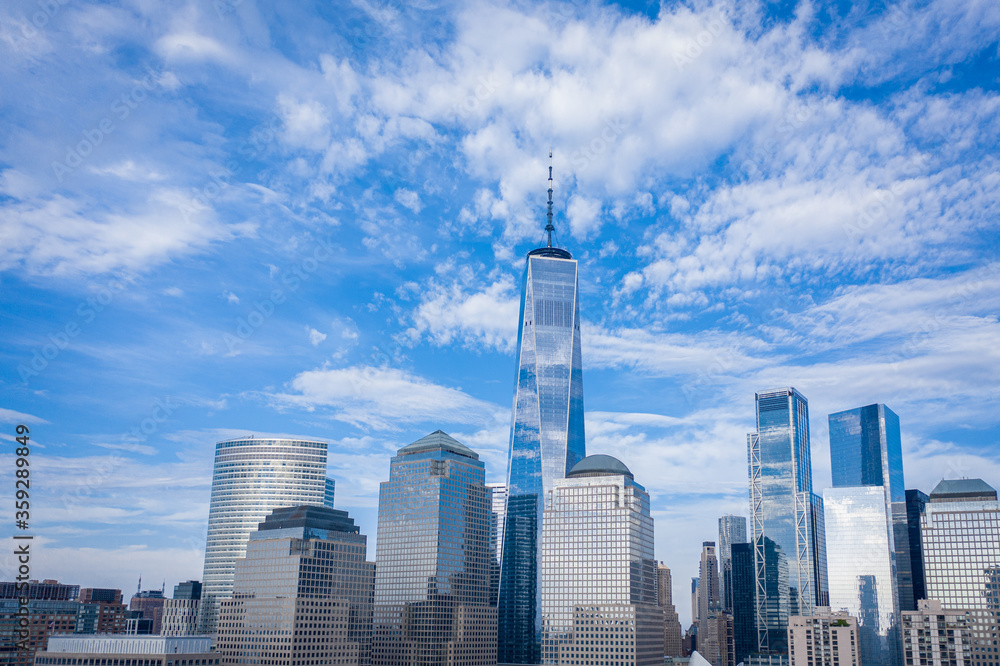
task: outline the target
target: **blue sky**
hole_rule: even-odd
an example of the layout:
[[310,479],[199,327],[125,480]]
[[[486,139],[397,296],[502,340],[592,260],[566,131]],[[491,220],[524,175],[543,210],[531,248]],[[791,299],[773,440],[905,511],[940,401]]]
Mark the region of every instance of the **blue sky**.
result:
[[[327,439],[339,507],[351,511],[374,542],[378,489],[395,449],[439,427],[481,452],[491,481],[505,476],[513,380],[518,288],[525,253],[542,242],[548,150],[554,151],[557,238],[580,262],[587,451],[620,457],[652,493],[658,556],[675,570],[675,603],[687,619],[686,581],[696,573],[701,540],[715,539],[719,514],[747,513],[746,434],[754,428],[753,391],[792,384],[810,400],[815,487],[829,486],[827,414],[874,402],[886,402],[901,417],[906,485],[929,491],[941,477],[975,476],[999,484],[1000,297],[998,136],[1000,132],[1000,7],[991,2],[815,3],[408,3],[119,2],[25,1],[6,2],[0,12],[0,376],[5,440],[20,422],[32,427],[34,575],[133,590],[140,571],[147,582],[200,579],[214,443],[233,434],[289,434]],[[13,489],[12,454],[5,453],[4,485]]]

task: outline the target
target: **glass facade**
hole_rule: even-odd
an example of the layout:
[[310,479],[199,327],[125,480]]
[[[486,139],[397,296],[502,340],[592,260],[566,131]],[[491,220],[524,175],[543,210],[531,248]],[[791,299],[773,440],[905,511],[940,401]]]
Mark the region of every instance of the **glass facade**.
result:
[[[546,495],[541,568],[542,627],[541,664],[603,664],[607,666],[632,666],[664,663],[664,615],[657,598],[657,564],[654,558],[653,523],[649,508],[649,496],[620,462],[606,456],[592,456],[575,468],[566,479],[555,480],[554,488]],[[614,461],[614,469],[584,471],[590,458]]]
[[249,538],[245,557],[236,561],[232,598],[220,600],[216,644],[223,665],[278,665],[291,666],[313,664],[369,664],[371,638],[371,595],[375,564],[366,561],[366,538],[346,512],[319,506],[281,507],[273,511]]
[[496,663],[496,608],[489,604],[491,545],[491,494],[485,484],[485,466],[476,453],[439,430],[399,450],[391,462],[389,480],[380,485],[378,538],[374,606],[373,665],[484,665]]
[[719,529],[718,556],[720,567],[720,595],[723,608],[732,614],[733,606],[732,591],[731,548],[733,544],[748,543],[746,517],[728,514],[719,518]]
[[534,250],[528,254],[523,280],[519,324],[516,380],[508,463],[508,497],[500,573],[498,659],[502,663],[539,663],[541,635],[541,611],[538,546],[543,526],[543,497],[585,454],[584,417],[577,263],[566,250],[548,247]]
[[757,652],[758,644],[755,617],[756,608],[754,601],[755,580],[754,559],[754,547],[748,543],[734,543],[731,547],[732,592],[734,633],[734,661],[738,664],[746,661],[750,654]]
[[215,633],[219,599],[231,597],[236,560],[245,556],[249,536],[274,508],[302,505],[323,505],[326,489],[327,442],[308,440],[242,438],[219,442],[216,446],[208,524],[202,595],[198,623],[199,633]]
[[996,491],[979,479],[943,480],[930,494],[921,523],[926,591],[928,599],[939,600],[944,608],[957,609],[1000,611],[1000,504],[997,500]]
[[878,486],[883,488],[888,514],[890,535],[895,553],[897,598],[901,611],[915,610],[914,589],[907,518],[906,494],[904,484],[899,417],[883,403],[866,406],[829,415],[829,426],[832,478],[834,487]]
[[812,492],[811,463],[807,399],[792,387],[755,393],[757,432],[748,436],[751,524],[751,541],[755,546],[755,567],[758,640],[761,653],[787,653],[787,620],[790,615],[810,615],[814,606],[826,606],[828,602],[822,516],[822,500]]
[[491,495],[490,540],[490,581],[489,602],[491,606],[497,606],[499,589],[499,577],[501,565],[500,559],[502,548],[507,502],[507,486],[503,483],[488,483],[486,485]]
[[845,611],[858,620],[861,663],[900,666],[902,657],[899,635],[900,610],[896,582],[896,555],[893,545],[890,513],[882,487],[874,485],[828,489],[824,491],[830,600],[830,607]]
[[925,579],[920,527],[921,518],[924,512],[925,506],[929,499],[925,493],[915,489],[906,489],[905,494],[906,502],[907,528],[913,587],[913,594],[915,602],[926,599]]

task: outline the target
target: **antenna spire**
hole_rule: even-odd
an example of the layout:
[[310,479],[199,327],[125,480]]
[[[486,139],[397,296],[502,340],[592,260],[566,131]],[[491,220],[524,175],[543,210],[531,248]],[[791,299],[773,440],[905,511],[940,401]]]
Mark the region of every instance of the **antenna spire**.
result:
[[549,154],[550,162],[548,173],[548,183],[547,222],[545,229],[548,235],[547,247],[552,247],[552,232],[554,231],[554,227],[552,223],[553,213],[553,201],[552,197],[553,193],[552,180],[552,173],[553,169],[552,164],[552,149]]

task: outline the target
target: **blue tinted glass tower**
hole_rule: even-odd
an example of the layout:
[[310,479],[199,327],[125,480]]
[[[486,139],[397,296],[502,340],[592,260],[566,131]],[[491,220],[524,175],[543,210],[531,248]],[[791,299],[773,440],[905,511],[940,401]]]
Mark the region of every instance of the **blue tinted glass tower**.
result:
[[864,487],[882,487],[889,521],[886,527],[892,547],[893,566],[896,572],[895,593],[900,611],[915,610],[914,589],[907,518],[906,493],[904,485],[899,417],[883,403],[866,406],[829,415],[829,426],[833,488]]
[[807,399],[792,387],[755,393],[758,432],[748,435],[748,449],[751,509],[751,542],[754,546],[756,619],[759,652],[775,654],[787,653],[787,618],[792,615],[811,615],[814,607],[828,605],[822,499],[812,492],[811,463]]
[[536,664],[541,657],[540,544],[542,529],[543,496],[585,455],[584,418],[577,264],[568,251],[553,246],[551,167],[549,171],[548,246],[529,251],[522,283],[517,354],[517,370],[508,463],[508,495],[498,602],[498,662]]

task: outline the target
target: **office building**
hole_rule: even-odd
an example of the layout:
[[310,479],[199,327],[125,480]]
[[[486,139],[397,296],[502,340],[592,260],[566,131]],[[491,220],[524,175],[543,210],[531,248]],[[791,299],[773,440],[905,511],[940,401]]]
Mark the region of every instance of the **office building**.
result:
[[305,666],[311,664],[368,664],[370,656],[371,604],[374,564],[366,561],[366,538],[346,512],[317,505],[275,508],[249,537],[245,557],[235,561],[232,598],[220,600],[216,646],[223,665],[266,665]]
[[1000,611],[1000,529],[1000,508],[996,490],[980,479],[962,479],[958,480],[942,480],[930,494],[921,522],[926,592],[928,599],[938,600],[945,609],[955,609]]
[[996,612],[981,610],[945,609],[938,600],[920,600],[916,612],[902,612],[903,641],[906,666],[996,666],[1000,661],[998,642],[1000,635]]
[[813,616],[794,616],[790,618],[788,631],[789,659],[790,666],[882,666],[887,662],[866,661],[861,657],[858,648],[858,628],[857,619],[845,612],[833,612],[828,608],[815,608]]
[[750,655],[758,651],[758,643],[756,625],[756,608],[754,597],[756,582],[754,564],[754,549],[750,543],[733,543],[731,547],[731,582],[733,610],[734,660],[737,664],[745,662]]
[[552,173],[549,169],[548,245],[528,252],[522,283],[517,352],[517,371],[508,462],[508,497],[499,594],[498,662],[513,664],[537,664],[540,657],[541,607],[539,576],[539,544],[543,528],[543,499],[566,473],[585,456],[583,385],[577,263],[568,251],[552,246]]
[[664,618],[657,599],[658,570],[654,558],[653,520],[650,514],[648,494],[622,462],[608,455],[592,455],[575,464],[564,479],[557,479],[552,490],[546,495],[542,542],[542,664],[580,664],[633,665],[662,664],[664,655]]
[[719,574],[715,543],[707,540],[703,545],[699,567],[697,617],[695,621],[700,625],[702,619],[707,618],[710,612],[717,610],[721,607],[719,588]]
[[334,508],[335,492],[335,480],[331,478],[327,477],[324,483],[324,494],[323,505],[329,508]]
[[915,603],[927,598],[924,577],[923,546],[922,548],[920,525],[925,506],[929,499],[925,493],[915,489],[909,489],[905,491],[909,548],[913,586],[913,594]]
[[892,545],[895,572],[896,602],[901,610],[915,609],[903,468],[899,418],[890,408],[879,403],[828,415],[833,488],[862,487],[882,487],[887,510],[889,535]]
[[747,522],[746,517],[728,514],[719,518],[719,540],[717,552],[720,568],[720,595],[723,609],[732,614],[733,608],[733,602],[731,590],[731,548],[733,544],[747,543]]
[[691,608],[692,626],[697,626],[699,615],[700,602],[699,589],[700,582],[699,577],[692,577],[690,589],[691,591]]
[[389,480],[380,484],[379,519],[374,602],[373,664],[379,666],[419,664],[432,665],[484,665],[496,663],[496,608],[489,604],[492,494],[485,484],[485,465],[474,451],[439,430],[400,449],[390,463]]
[[720,608],[707,611],[706,616],[699,621],[698,632],[698,652],[711,666],[735,666],[734,629],[733,616]]
[[824,491],[824,498],[830,603],[832,608],[845,611],[856,620],[861,663],[889,666],[901,666],[902,654],[899,638],[900,611],[895,574],[896,556],[894,548],[892,514],[881,485],[829,488]]
[[221,662],[219,652],[212,652],[212,637],[110,636],[54,636],[50,640],[46,650],[37,654],[35,662],[36,666],[63,666],[69,664],[76,666],[218,666]]
[[212,634],[216,629],[219,600],[232,596],[235,562],[244,556],[250,535],[272,510],[281,507],[304,505],[323,506],[328,490],[326,477],[327,443],[322,441],[247,437],[218,442],[216,446],[209,514],[201,601],[199,605],[199,633]]
[[165,636],[190,636],[197,633],[197,621],[201,592],[201,581],[185,581],[174,586],[173,598],[165,601],[163,610],[162,629],[161,633]]
[[[806,398],[795,389],[790,387],[755,393],[757,432],[748,435],[748,450],[750,485],[751,539],[755,549],[756,620],[760,653],[787,654],[787,622],[790,615],[810,615],[814,606],[826,606],[828,602],[822,499],[812,491],[808,406]],[[786,570],[788,582],[777,586],[773,584]]]
[[[32,666],[36,653],[44,651],[51,637],[57,634],[72,634],[76,628],[80,586],[62,584],[48,578],[42,581],[29,581],[26,589],[22,583],[12,581],[0,582],[0,666]],[[20,600],[24,596],[28,601],[27,606],[21,606]]]
[[81,588],[78,600],[80,604],[77,616],[76,633],[89,634],[114,634],[125,633],[128,610],[123,601],[123,596],[120,589],[103,588]]
[[489,602],[491,606],[497,606],[498,601],[501,560],[507,500],[507,486],[503,483],[486,483],[491,496],[490,541],[490,583]]
[[125,633],[144,633],[158,635],[162,634],[162,622],[165,604],[167,600],[164,596],[163,590],[147,590],[138,592],[131,598],[128,611],[137,611],[141,613],[140,619],[148,621],[148,628],[143,622],[140,630],[140,623],[133,623],[137,626],[134,631],[127,628]]
[[672,577],[671,570],[661,561],[657,566],[657,602],[664,615],[664,655],[675,657],[683,656],[683,633],[676,610],[672,600]]

